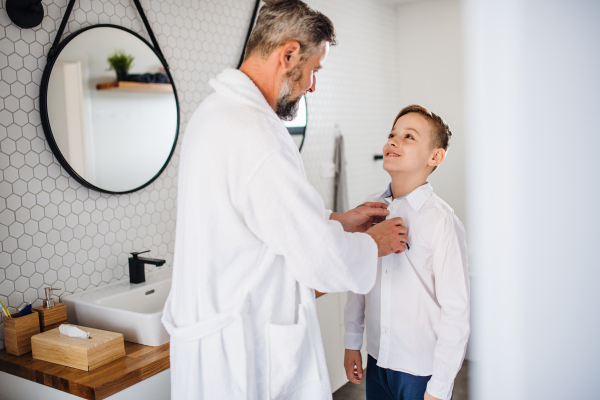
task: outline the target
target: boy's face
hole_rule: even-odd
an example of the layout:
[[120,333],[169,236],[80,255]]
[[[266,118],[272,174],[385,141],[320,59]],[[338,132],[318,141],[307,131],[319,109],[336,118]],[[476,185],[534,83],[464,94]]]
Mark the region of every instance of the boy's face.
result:
[[388,141],[383,149],[384,160],[383,167],[388,173],[399,172],[427,173],[428,176],[434,167],[440,164],[445,154],[443,149],[433,149],[432,142],[433,128],[428,120],[423,116],[417,113],[409,113],[399,118],[388,137]]

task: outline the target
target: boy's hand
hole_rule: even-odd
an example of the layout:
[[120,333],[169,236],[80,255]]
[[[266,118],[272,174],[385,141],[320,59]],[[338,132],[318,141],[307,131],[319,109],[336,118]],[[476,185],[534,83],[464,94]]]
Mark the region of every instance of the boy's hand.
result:
[[344,362],[344,366],[348,380],[353,383],[360,384],[363,377],[362,360],[361,354],[359,350],[352,350],[346,349],[345,352]]
[[424,399],[425,400],[441,400],[441,399],[434,397],[427,392],[425,392]]
[[365,232],[375,224],[384,220],[389,213],[386,204],[374,202],[368,202],[344,213],[332,213],[329,219],[339,221],[346,232]]

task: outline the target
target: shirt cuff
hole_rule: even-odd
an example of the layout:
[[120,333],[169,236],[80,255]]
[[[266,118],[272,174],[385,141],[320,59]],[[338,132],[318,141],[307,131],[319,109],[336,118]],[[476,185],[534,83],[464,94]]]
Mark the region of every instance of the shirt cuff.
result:
[[334,213],[330,210],[325,210],[325,216],[326,220],[330,220],[331,216],[332,213]]
[[352,350],[361,350],[363,342],[363,334],[359,333],[345,332],[344,343],[344,345],[345,349]]
[[451,400],[452,396],[454,381],[447,383],[437,380],[432,377],[428,382],[426,391],[432,396],[438,398],[442,400]]

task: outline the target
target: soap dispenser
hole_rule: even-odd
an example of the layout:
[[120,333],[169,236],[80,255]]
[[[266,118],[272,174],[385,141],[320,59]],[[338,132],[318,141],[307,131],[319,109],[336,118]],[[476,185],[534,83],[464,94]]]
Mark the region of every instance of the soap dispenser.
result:
[[61,290],[56,288],[46,287],[45,290],[45,298],[42,306],[32,309],[37,312],[39,316],[41,333],[58,327],[62,324],[67,324],[67,309],[65,304],[55,302],[52,298],[52,290]]

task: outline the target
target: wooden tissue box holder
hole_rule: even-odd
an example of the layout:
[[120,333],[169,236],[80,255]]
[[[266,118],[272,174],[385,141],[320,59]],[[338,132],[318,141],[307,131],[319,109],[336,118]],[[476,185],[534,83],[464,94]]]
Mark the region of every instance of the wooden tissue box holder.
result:
[[67,309],[65,304],[59,303],[55,303],[55,306],[50,308],[45,308],[41,306],[33,308],[33,311],[38,313],[40,322],[40,328],[41,332],[45,332],[58,327],[62,324],[67,324]]
[[32,351],[31,340],[32,336],[40,333],[40,327],[38,314],[34,312],[26,316],[18,317],[18,314],[12,314],[13,318],[3,317],[5,337],[5,342],[6,352],[11,355],[20,356]]
[[90,339],[74,338],[60,333],[58,328],[41,333],[32,337],[31,342],[34,358],[86,371],[90,371],[117,359],[125,356],[124,339],[123,334],[111,332],[79,326],[73,325],[85,332],[90,332]]

